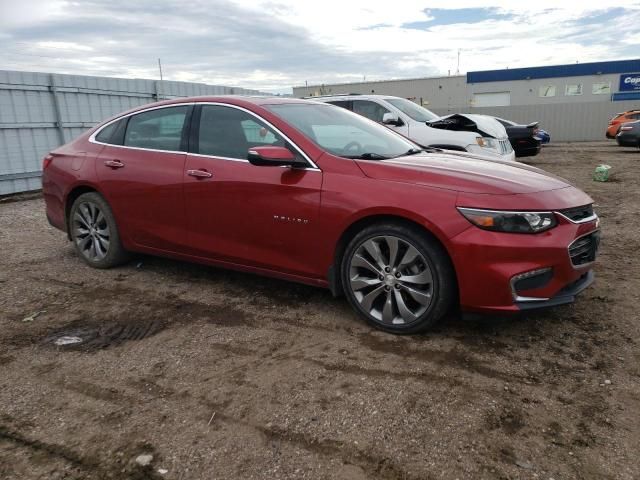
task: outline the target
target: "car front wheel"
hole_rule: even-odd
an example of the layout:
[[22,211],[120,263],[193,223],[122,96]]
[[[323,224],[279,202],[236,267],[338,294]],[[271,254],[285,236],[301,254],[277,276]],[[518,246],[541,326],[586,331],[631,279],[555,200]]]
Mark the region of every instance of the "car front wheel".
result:
[[455,296],[456,286],[453,268],[446,252],[438,242],[419,229],[399,224],[381,224],[367,227],[354,237],[347,247],[342,260],[341,271],[342,284],[346,295],[352,306],[373,326],[392,333],[416,333],[432,327],[449,309]]

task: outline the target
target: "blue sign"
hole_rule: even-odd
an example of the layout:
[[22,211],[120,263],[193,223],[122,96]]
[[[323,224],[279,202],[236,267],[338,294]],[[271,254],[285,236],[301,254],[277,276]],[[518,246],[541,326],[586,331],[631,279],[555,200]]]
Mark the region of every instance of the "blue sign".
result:
[[620,76],[620,82],[619,91],[640,91],[640,73],[636,73],[632,74],[624,74]]

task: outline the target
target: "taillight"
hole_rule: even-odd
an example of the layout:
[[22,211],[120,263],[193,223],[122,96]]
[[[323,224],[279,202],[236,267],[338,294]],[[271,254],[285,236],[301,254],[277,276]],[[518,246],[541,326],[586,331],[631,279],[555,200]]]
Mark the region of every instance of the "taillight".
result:
[[49,154],[43,158],[43,160],[42,169],[44,170],[49,166],[53,159],[53,156]]

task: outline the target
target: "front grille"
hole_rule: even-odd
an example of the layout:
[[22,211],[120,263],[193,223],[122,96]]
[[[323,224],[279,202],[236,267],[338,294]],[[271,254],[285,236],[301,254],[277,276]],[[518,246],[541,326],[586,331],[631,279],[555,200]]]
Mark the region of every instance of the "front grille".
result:
[[581,206],[568,209],[559,210],[559,214],[560,213],[571,220],[575,222],[579,222],[594,215],[593,207],[592,204]]
[[511,153],[512,149],[512,147],[509,141],[510,140],[498,140],[499,148],[501,154],[506,154]]
[[600,234],[598,230],[575,240],[569,247],[569,255],[574,266],[578,266],[590,263],[595,261],[600,240]]

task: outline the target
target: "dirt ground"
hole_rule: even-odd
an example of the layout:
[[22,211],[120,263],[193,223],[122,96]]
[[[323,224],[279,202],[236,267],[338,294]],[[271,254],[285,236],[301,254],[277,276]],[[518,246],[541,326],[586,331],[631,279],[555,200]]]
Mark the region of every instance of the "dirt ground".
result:
[[[0,479],[439,479],[640,479],[640,332],[638,315],[640,295],[640,151],[600,142],[585,144],[553,144],[529,162],[569,179],[594,197],[604,230],[595,283],[573,305],[519,317],[448,319],[434,333],[402,338],[372,330],[351,311],[346,302],[316,288],[159,258],[139,257],[125,267],[104,271],[90,269],[77,258],[64,235],[47,224],[41,198],[0,203]],[[612,182],[592,182],[592,171],[599,162],[614,166]],[[65,336],[84,338],[80,346],[55,346],[55,341]],[[152,462],[144,468],[134,461],[140,454],[152,454]]]

